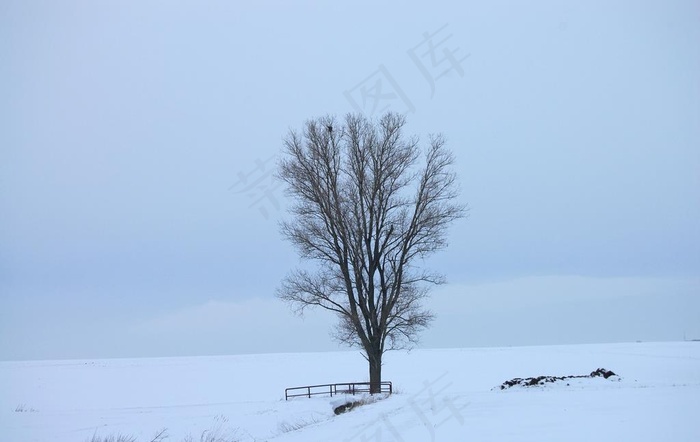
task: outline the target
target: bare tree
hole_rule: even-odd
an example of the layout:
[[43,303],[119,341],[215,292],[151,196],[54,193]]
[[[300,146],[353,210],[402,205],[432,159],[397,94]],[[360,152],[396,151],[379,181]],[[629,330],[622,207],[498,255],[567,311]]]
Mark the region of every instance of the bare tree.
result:
[[381,380],[382,358],[385,351],[415,344],[419,332],[431,322],[433,315],[421,305],[429,285],[444,283],[441,275],[422,270],[417,266],[423,258],[446,246],[446,229],[452,221],[464,216],[465,208],[456,202],[455,174],[451,170],[453,156],[444,146],[443,135],[431,136],[423,165],[415,166],[421,154],[416,137],[406,138],[402,132],[406,118],[394,113],[387,113],[379,121],[372,121],[360,115],[348,115],[341,123],[333,117],[321,117],[307,122],[302,133],[291,131],[284,140],[285,154],[277,174],[287,185],[287,193],[292,197],[291,220],[280,225],[283,236],[293,244],[302,258],[315,262],[314,271],[296,270],[287,276],[278,292],[278,297],[289,302],[301,313],[308,307],[319,307],[336,313],[340,320],[335,336],[341,342],[362,347],[369,364],[371,392],[378,392]]

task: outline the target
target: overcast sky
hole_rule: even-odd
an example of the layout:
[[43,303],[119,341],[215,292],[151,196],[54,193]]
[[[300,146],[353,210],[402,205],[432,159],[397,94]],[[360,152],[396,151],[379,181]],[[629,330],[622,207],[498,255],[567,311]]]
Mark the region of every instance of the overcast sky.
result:
[[449,247],[425,264],[446,274],[449,283],[433,291],[430,306],[439,316],[421,343],[425,347],[491,346],[700,338],[700,7],[696,1],[492,2],[356,2],[222,1],[216,2],[3,0],[0,4],[0,359],[97,358],[326,350],[338,348],[328,335],[334,320],[323,311],[297,318],[273,295],[283,277],[299,260],[278,232],[278,221],[285,216],[286,197],[271,175],[286,132],[315,116],[361,112],[373,117],[389,109],[408,114],[408,132],[426,138],[429,133],[443,132],[456,156],[462,201],[470,206],[470,217],[453,224]]

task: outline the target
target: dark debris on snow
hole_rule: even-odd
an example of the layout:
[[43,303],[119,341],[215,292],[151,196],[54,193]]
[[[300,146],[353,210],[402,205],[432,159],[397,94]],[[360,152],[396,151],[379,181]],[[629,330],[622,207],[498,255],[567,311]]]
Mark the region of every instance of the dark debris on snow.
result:
[[613,372],[603,368],[599,368],[588,375],[554,376],[542,376],[526,378],[514,378],[503,383],[500,387],[501,390],[516,386],[521,386],[526,387],[543,385],[547,383],[552,383],[569,379],[602,377],[607,379],[613,376],[618,376]]

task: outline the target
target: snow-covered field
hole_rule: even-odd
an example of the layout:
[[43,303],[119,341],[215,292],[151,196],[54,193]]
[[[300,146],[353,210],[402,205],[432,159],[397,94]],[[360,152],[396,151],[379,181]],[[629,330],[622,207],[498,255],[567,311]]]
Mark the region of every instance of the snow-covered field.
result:
[[[284,389],[292,386],[366,380],[366,363],[358,352],[313,353],[174,358],[11,362],[0,362],[0,442],[50,441],[55,442],[81,442],[120,434],[148,442],[162,429],[167,427],[167,441],[200,440],[202,435],[220,435],[227,441],[507,441],[700,441],[700,342],[680,342],[474,349],[415,350],[409,353],[387,353],[383,378],[393,381],[396,395],[337,416],[332,411],[338,397],[299,398],[285,402]],[[587,374],[600,367],[615,371],[621,378],[578,379],[539,387],[497,389],[502,382],[516,377]]]

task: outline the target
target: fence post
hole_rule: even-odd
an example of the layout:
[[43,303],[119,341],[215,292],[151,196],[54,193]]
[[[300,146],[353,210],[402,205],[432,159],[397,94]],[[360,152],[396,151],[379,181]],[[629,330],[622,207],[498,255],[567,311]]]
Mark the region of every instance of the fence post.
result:
[[308,398],[312,398],[311,397],[310,387],[307,387],[308,393]]

